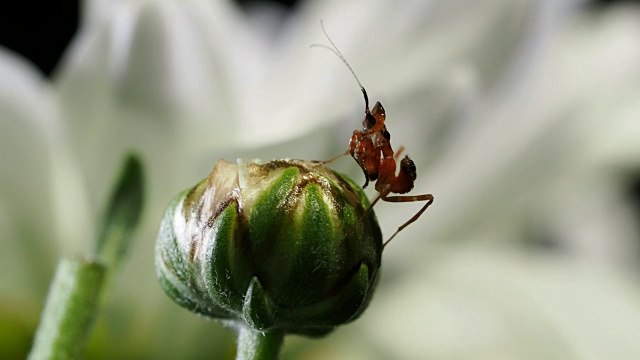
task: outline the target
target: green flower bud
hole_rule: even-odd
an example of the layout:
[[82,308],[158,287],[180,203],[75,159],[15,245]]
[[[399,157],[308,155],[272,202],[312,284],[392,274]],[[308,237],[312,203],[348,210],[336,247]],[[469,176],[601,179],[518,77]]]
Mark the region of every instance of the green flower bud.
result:
[[276,160],[265,164],[219,161],[208,178],[191,189],[179,194],[170,204],[163,218],[156,246],[156,265],[161,285],[167,294],[181,306],[205,316],[244,322],[257,331],[279,329],[285,332],[309,335],[323,335],[337,326],[356,319],[366,307],[373,293],[381,260],[382,244],[381,232],[373,211],[366,212],[369,203],[364,193],[356,184],[319,163],[299,160]]

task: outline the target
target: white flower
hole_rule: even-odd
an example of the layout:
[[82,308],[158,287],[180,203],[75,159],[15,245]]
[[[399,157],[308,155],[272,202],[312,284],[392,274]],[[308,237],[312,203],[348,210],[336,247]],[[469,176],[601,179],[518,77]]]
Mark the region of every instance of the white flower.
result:
[[[34,70],[5,51],[0,54],[0,230],[2,251],[3,291],[15,300],[42,296],[59,248],[64,255],[79,254],[91,243],[93,227],[124,153],[133,150],[141,154],[149,176],[148,207],[136,244],[119,277],[105,316],[118,333],[105,335],[108,340],[145,336],[150,357],[197,357],[229,340],[231,336],[170,303],[156,284],[152,260],[153,244],[162,209],[174,194],[204,178],[218,158],[287,157],[325,160],[345,150],[350,133],[360,125],[363,107],[358,88],[345,66],[329,52],[309,48],[310,43],[325,43],[319,24],[321,19],[374,100],[384,103],[394,148],[404,145],[419,169],[414,193],[434,193],[436,203],[386,249],[379,291],[363,318],[323,340],[301,343],[329,358],[525,358],[636,358],[640,351],[635,339],[640,331],[637,278],[628,268],[637,263],[637,229],[616,172],[639,166],[640,60],[638,9],[630,7],[599,13],[585,12],[577,1],[514,1],[306,2],[288,16],[271,8],[254,9],[249,16],[224,1],[94,1],[88,3],[80,30],[52,84],[36,76]],[[375,210],[387,235],[419,209],[417,204],[379,203]],[[354,161],[345,158],[334,165],[358,181],[362,176]],[[547,238],[556,248],[550,250],[534,245]],[[118,314],[128,320],[115,323]]]

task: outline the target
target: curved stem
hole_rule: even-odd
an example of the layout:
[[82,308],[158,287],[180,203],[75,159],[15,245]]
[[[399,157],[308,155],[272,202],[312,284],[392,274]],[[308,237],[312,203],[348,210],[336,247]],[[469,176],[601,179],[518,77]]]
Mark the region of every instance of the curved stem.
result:
[[28,359],[77,359],[82,357],[100,306],[102,295],[108,285],[116,267],[120,264],[131,242],[133,232],[140,218],[143,202],[144,180],[141,160],[131,154],[126,159],[124,169],[114,188],[114,192],[107,207],[96,252],[90,256],[91,261],[70,260],[64,259],[59,262],[46,302],[30,354]]
[[236,360],[273,360],[278,359],[279,352],[283,342],[284,336],[284,332],[281,330],[272,330],[264,332],[259,332],[247,326],[241,326],[238,335],[238,340]]
[[100,298],[105,278],[105,268],[98,263],[63,260],[59,264],[49,292],[46,305],[35,338],[33,347],[28,359],[65,359],[82,358],[100,302]]

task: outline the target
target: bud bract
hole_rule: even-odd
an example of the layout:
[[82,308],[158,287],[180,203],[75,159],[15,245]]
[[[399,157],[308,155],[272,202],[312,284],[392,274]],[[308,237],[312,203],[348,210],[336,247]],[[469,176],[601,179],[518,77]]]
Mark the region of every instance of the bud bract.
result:
[[257,331],[280,329],[288,333],[323,335],[335,327],[357,318],[367,306],[374,289],[380,265],[382,246],[381,232],[372,209],[368,212],[369,203],[363,191],[349,179],[325,167],[322,163],[297,160],[276,160],[266,163],[238,161],[236,165],[220,160],[208,178],[174,198],[164,215],[156,245],[156,266],[161,285],[167,294],[181,306],[205,316],[243,322]]

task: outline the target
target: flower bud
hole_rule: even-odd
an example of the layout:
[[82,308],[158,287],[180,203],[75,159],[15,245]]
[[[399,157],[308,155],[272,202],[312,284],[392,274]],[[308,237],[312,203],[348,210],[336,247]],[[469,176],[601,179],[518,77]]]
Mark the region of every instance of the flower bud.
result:
[[156,265],[161,285],[167,294],[180,305],[192,311],[211,317],[243,322],[259,332],[277,328],[289,333],[321,335],[358,317],[366,307],[374,289],[381,259],[382,243],[381,232],[373,211],[365,211],[369,203],[363,191],[349,179],[332,171],[320,163],[298,160],[275,160],[265,164],[238,161],[237,165],[220,160],[215,166],[209,177],[191,189],[180,194],[171,202],[163,218],[156,246]]

